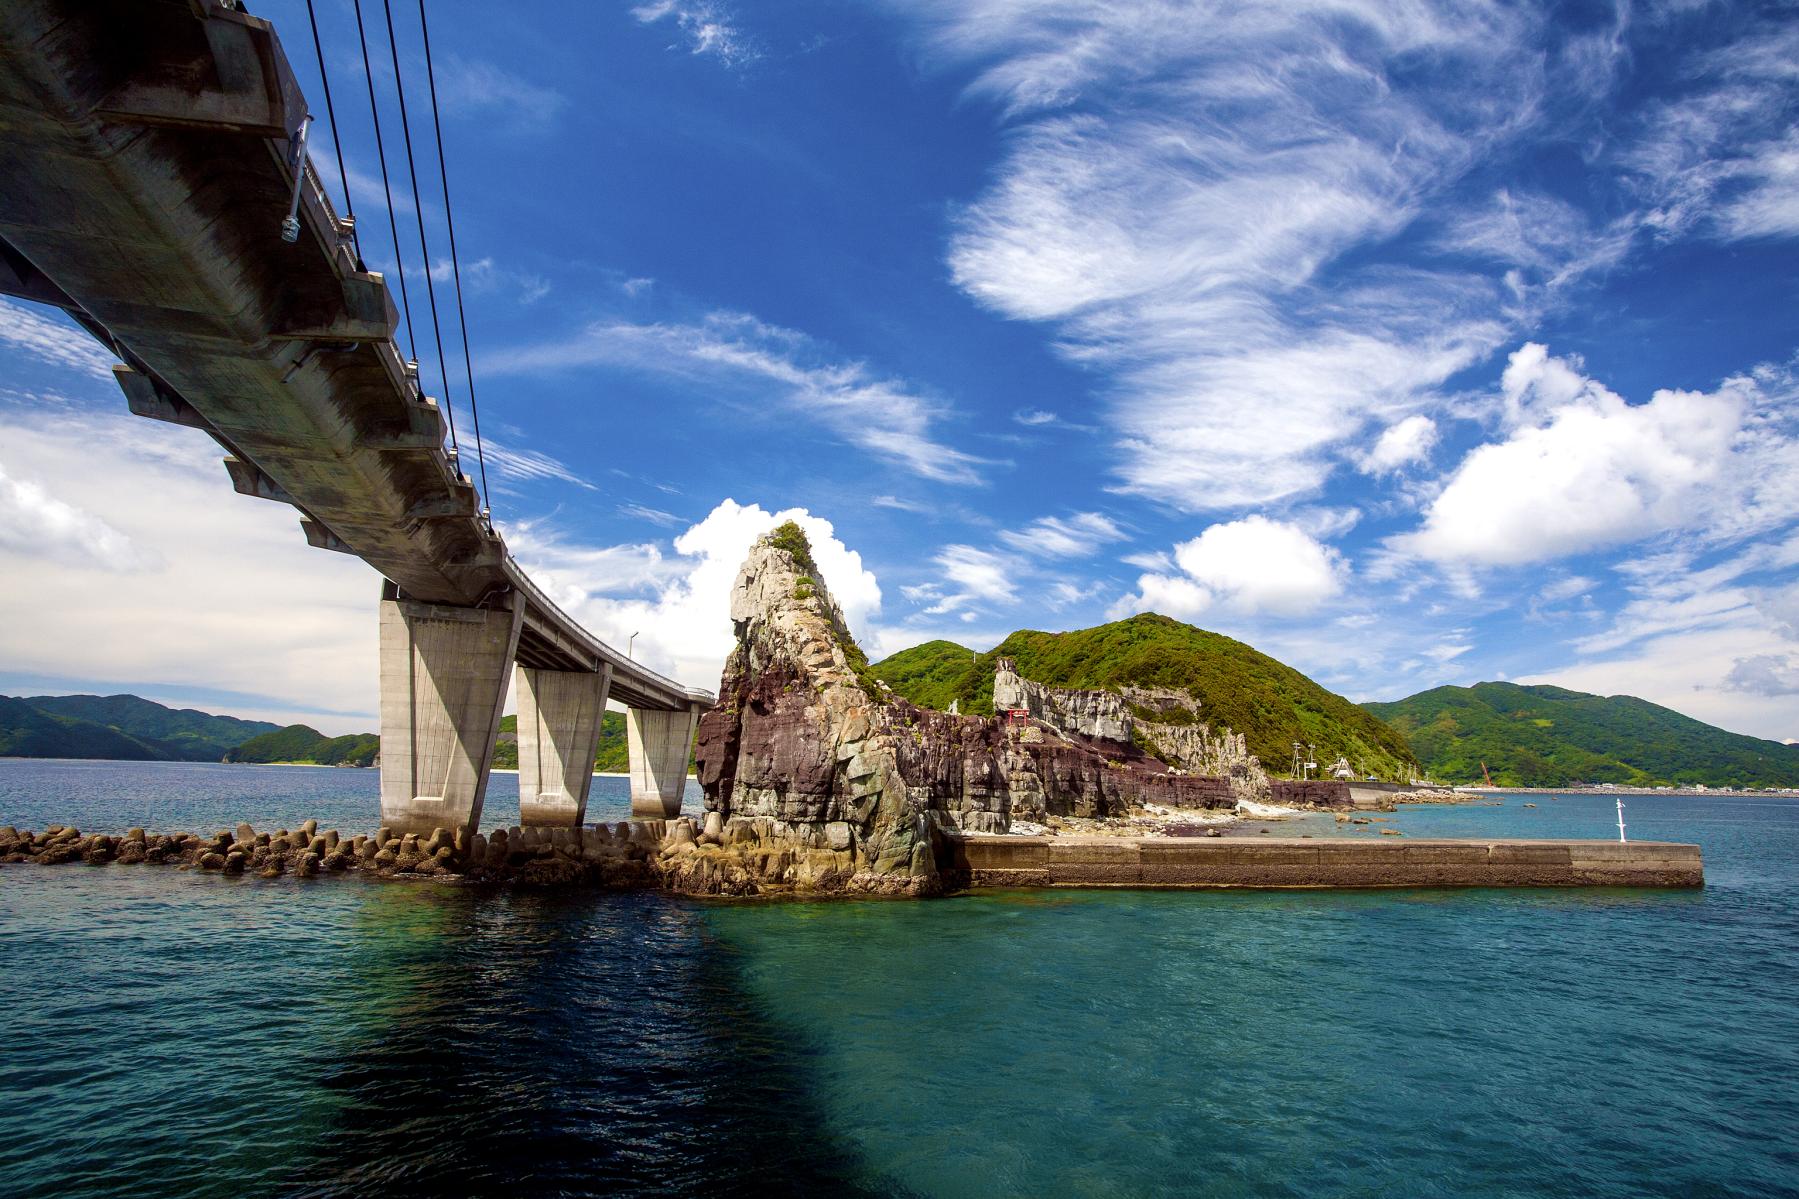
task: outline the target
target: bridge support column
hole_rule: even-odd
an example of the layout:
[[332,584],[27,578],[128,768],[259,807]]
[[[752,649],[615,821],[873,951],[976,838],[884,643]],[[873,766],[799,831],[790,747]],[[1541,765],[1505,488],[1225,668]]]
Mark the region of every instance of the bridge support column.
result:
[[522,623],[523,605],[513,600],[504,608],[480,609],[396,600],[391,583],[380,605],[381,805],[383,823],[398,832],[426,832],[439,827],[477,832],[499,723]]
[[627,734],[631,780],[631,814],[636,819],[670,819],[680,814],[692,744],[700,710],[696,704],[683,709],[671,711],[630,708],[626,714]]
[[607,662],[599,672],[563,672],[519,666],[516,671],[518,695],[519,788],[522,826],[581,827],[592,781],[595,755],[611,682],[612,666]]

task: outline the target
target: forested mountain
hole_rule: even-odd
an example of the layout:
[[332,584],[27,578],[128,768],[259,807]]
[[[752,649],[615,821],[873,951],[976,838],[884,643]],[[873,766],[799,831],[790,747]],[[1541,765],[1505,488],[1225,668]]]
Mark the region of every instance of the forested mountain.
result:
[[278,729],[274,723],[211,714],[191,709],[174,709],[131,695],[80,695],[0,698],[0,756],[216,761],[248,738]]
[[229,751],[224,760],[249,763],[295,763],[366,766],[373,765],[379,753],[379,735],[372,733],[350,734],[330,738],[307,725],[296,724],[274,730],[251,739]]
[[1451,782],[1480,782],[1483,760],[1499,785],[1554,787],[1580,782],[1649,785],[1706,783],[1715,786],[1763,787],[1799,785],[1799,747],[1730,732],[1631,696],[1599,696],[1551,686],[1488,682],[1468,687],[1442,686],[1398,701],[1366,704],[1366,708],[1403,732],[1431,777]]
[[1291,760],[1294,740],[1314,745],[1320,763],[1346,756],[1356,773],[1405,780],[1415,772],[1415,762],[1403,737],[1378,718],[1297,671],[1239,641],[1152,613],[1092,628],[1061,633],[1018,630],[991,651],[981,654],[948,641],[934,641],[898,653],[872,666],[873,673],[898,694],[923,706],[944,710],[955,700],[964,713],[992,714],[994,663],[1003,656],[1014,660],[1021,677],[1054,687],[1117,690],[1126,687],[1183,689],[1200,702],[1198,720],[1245,735],[1249,748],[1271,772],[1284,773]]

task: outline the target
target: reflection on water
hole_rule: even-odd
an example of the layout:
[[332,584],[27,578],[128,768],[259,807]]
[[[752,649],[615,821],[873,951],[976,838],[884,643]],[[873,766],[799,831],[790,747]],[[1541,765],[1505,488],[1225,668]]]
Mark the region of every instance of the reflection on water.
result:
[[[257,881],[147,867],[0,867],[0,1194],[850,1194],[1768,1194],[1794,1191],[1799,1047],[1799,804],[1651,799],[1632,810],[1633,832],[1701,840],[1708,860],[1706,891],[1010,892],[935,902],[700,903],[651,895],[547,895],[353,879]],[[311,814],[347,826],[369,776],[351,771],[278,771],[267,797],[237,768],[165,771],[122,763],[80,769],[91,828],[117,803],[218,804],[268,826]],[[1569,829],[1603,824],[1608,801],[1575,796],[1537,809],[1401,809],[1407,834],[1540,835],[1545,812]],[[69,790],[69,777],[39,763],[0,763],[0,823],[43,825],[45,796]]]

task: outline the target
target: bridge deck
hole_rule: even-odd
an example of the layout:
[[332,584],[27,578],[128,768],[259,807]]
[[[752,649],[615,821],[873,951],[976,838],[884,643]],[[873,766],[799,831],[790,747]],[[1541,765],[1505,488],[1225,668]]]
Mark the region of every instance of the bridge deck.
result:
[[445,423],[437,405],[421,395],[393,339],[398,316],[382,276],[359,268],[349,231],[304,163],[299,242],[279,238],[295,185],[289,136],[308,108],[270,24],[213,0],[10,0],[0,8],[0,290],[63,306],[126,361],[117,371],[134,412],[203,429],[229,451],[227,466],[238,491],[298,507],[311,543],[360,555],[410,599],[482,607],[513,591],[526,605],[518,659],[526,665],[573,671],[614,665],[613,695],[634,707],[676,709],[711,698],[647,670],[589,634],[534,587],[481,516],[475,489],[445,449]]

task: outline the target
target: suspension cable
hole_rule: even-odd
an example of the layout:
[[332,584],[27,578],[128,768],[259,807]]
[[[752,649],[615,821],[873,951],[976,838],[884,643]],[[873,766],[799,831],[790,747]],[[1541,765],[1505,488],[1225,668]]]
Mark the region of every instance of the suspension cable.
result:
[[442,343],[430,256],[427,242],[422,202],[418,188],[414,153],[411,140],[403,79],[394,31],[390,0],[382,0],[390,43],[390,52],[395,78],[408,168],[425,276],[433,336],[438,359],[440,379],[443,384],[445,410],[454,412]]
[[[360,0],[353,0],[378,156],[400,287],[408,341],[409,360],[417,363],[416,342],[410,310],[403,256],[398,235],[391,188],[386,163],[378,109],[372,76],[373,72],[369,58]],[[452,410],[449,414],[449,428],[453,449],[457,446]]]
[[482,488],[483,506],[490,511],[483,445],[479,425],[478,407],[472,368],[472,352],[469,344],[453,218],[434,77],[434,72],[424,0],[418,0],[421,28],[430,95],[433,125],[443,193],[459,324]]
[[307,0],[308,13],[329,121],[331,125],[333,143],[346,205],[346,213],[351,223],[351,240],[360,267],[362,258],[351,193],[332,96],[313,0]]

